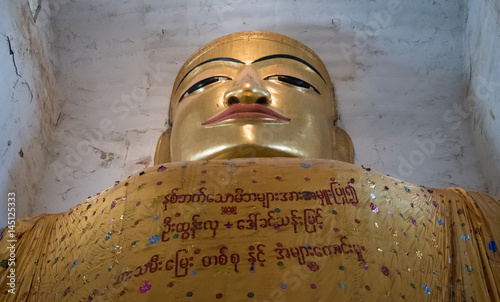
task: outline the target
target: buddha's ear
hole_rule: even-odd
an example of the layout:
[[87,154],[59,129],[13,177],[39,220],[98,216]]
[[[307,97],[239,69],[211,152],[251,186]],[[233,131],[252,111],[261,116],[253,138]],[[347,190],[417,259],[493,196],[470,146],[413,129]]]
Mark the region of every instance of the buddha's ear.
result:
[[354,149],[352,141],[349,135],[342,129],[338,127],[334,126],[332,129],[332,149],[333,147],[332,154],[333,154],[332,159],[350,163],[354,163]]
[[165,163],[167,163],[171,161],[170,147],[171,129],[170,127],[169,129],[165,130],[162,134],[158,140],[155,152],[154,161],[154,165]]

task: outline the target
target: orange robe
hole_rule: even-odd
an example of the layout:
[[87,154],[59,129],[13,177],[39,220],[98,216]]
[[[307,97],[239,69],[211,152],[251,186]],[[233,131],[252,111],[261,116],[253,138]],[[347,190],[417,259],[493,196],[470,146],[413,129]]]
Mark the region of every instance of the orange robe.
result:
[[[500,241],[500,201],[486,194],[467,191],[458,188],[432,189],[407,183],[373,171],[338,161],[274,158],[174,163],[151,167],[124,180],[66,212],[16,220],[15,230],[3,229],[0,236],[0,300],[5,301],[334,301],[500,301],[500,256],[497,245]],[[15,269],[15,294],[8,293],[11,268]],[[15,245],[16,265],[8,262],[11,244]]]

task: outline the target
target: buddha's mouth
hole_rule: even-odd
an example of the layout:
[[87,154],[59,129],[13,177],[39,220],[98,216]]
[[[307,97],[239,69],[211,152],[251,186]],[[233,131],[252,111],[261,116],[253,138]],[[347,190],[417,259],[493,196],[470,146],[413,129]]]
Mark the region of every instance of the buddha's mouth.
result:
[[278,113],[263,105],[259,104],[234,104],[224,111],[215,117],[204,122],[200,125],[208,125],[217,123],[225,120],[232,119],[267,119],[282,120],[288,122],[292,120]]

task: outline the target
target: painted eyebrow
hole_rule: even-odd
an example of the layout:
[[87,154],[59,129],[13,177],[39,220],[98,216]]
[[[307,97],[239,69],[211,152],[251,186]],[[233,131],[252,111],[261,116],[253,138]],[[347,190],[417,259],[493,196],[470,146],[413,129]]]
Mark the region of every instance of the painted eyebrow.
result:
[[307,66],[313,70],[314,72],[320,76],[322,80],[326,83],[325,79],[323,77],[312,65],[305,61],[297,57],[291,55],[283,54],[273,54],[275,55],[271,55],[260,58],[252,62],[252,64],[254,63],[261,62],[267,60],[278,58],[284,58],[294,60],[299,62]]
[[[278,58],[282,58],[294,60],[299,62],[305,65],[310,68],[326,83],[325,79],[323,77],[316,68],[307,62],[295,56],[284,54],[275,54],[273,55],[265,56],[258,59],[252,62],[251,64],[261,62],[267,60]],[[181,84],[188,75],[195,69],[205,64],[216,61],[224,61],[233,62],[241,64],[246,64],[239,60],[233,58],[227,57],[219,57],[217,58],[213,58],[198,64],[188,71],[185,75],[181,80],[176,88],[175,93],[176,93]]]
[[219,57],[217,58],[213,58],[198,64],[187,72],[185,76],[182,78],[177,87],[175,92],[176,92],[183,81],[187,76],[189,74],[195,69],[205,64],[216,61],[224,61],[233,62],[241,64],[245,64],[245,63],[239,60],[233,58],[225,57]]

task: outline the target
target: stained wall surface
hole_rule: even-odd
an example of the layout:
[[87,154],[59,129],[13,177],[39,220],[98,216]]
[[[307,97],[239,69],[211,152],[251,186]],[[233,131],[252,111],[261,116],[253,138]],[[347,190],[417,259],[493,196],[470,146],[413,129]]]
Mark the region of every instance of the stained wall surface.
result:
[[[345,0],[319,1],[254,0],[250,1],[158,1],[139,2],[94,0],[90,1],[55,0],[41,12],[51,16],[47,42],[52,48],[50,59],[57,67],[54,73],[63,100],[60,116],[55,108],[51,113],[59,117],[48,142],[43,145],[47,151],[45,168],[39,174],[37,194],[26,193],[27,215],[63,211],[151,164],[157,138],[166,127],[170,91],[177,72],[185,60],[202,45],[216,38],[236,31],[261,30],[277,32],[299,40],[313,49],[323,59],[335,84],[340,114],[339,125],[351,135],[355,148],[355,163],[419,184],[435,187],[456,186],[495,193],[493,181],[500,173],[480,158],[482,141],[498,141],[498,134],[490,124],[478,127],[473,120],[491,116],[487,109],[466,115],[457,114],[456,106],[466,106],[473,81],[467,62],[478,53],[482,53],[483,70],[490,65],[498,71],[499,64],[484,36],[484,46],[474,44],[472,40],[481,33],[479,21],[483,14],[491,14],[490,31],[495,32],[494,13],[487,12],[485,0],[473,5],[465,1],[428,1],[366,0],[353,2]],[[483,107],[498,113],[498,87]],[[492,142],[487,155],[498,158],[500,147]],[[469,9],[478,20],[471,24]],[[477,48],[473,55],[469,48],[471,42]],[[21,178],[13,176],[13,181],[21,184]]]
[[[7,213],[15,213],[17,217],[25,217],[35,212],[35,204],[41,201],[37,198],[41,192],[40,181],[45,175],[44,169],[46,162],[49,146],[48,142],[59,113],[61,100],[58,96],[53,67],[51,60],[53,53],[47,38],[51,25],[47,18],[40,17],[38,24],[34,23],[28,3],[20,1],[0,1],[0,8],[0,155],[0,226],[5,226],[7,222]],[[14,201],[17,206],[8,208],[7,201]]]
[[486,190],[499,197],[500,195],[500,74],[500,1],[468,1],[468,14],[465,38],[465,72],[468,72],[467,97],[463,105],[463,111],[460,115],[470,117],[474,140],[480,161],[485,181]]

